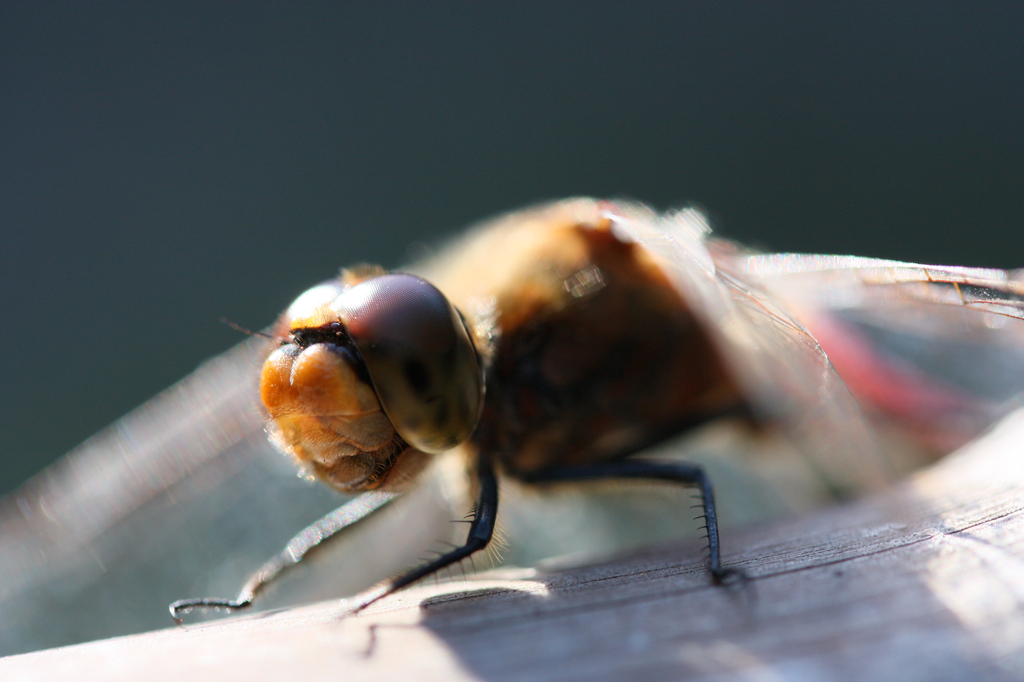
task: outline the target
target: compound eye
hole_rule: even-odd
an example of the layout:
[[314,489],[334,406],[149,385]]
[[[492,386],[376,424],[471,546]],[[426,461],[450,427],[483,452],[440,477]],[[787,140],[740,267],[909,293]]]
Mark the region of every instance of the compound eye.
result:
[[331,306],[345,322],[350,337],[363,359],[382,406],[396,430],[412,447],[427,453],[443,452],[466,440],[475,428],[482,402],[483,385],[476,353],[471,338],[459,313],[439,290],[421,278],[406,274],[390,274],[366,280],[344,291]]

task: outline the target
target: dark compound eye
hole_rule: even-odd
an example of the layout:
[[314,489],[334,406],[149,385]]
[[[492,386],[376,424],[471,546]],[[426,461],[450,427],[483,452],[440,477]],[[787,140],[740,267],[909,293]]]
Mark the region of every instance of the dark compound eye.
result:
[[398,432],[410,445],[426,452],[440,452],[451,448],[467,439],[475,426],[481,406],[483,385],[475,349],[461,316],[441,292],[423,279],[408,274],[391,274],[367,280],[343,292],[332,307],[346,319],[348,333],[364,361],[382,406]]

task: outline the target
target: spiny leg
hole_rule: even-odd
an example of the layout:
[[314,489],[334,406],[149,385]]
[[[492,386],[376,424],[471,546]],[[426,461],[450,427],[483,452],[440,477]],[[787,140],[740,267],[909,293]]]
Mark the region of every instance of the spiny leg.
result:
[[311,551],[346,528],[371,515],[398,497],[396,493],[373,491],[364,494],[340,507],[309,526],[293,537],[281,551],[265,563],[243,586],[236,599],[216,598],[198,598],[178,600],[168,606],[173,619],[180,624],[183,616],[194,610],[213,610],[224,609],[231,611],[249,607],[260,590],[279,576],[282,572],[298,563]]
[[524,477],[527,482],[534,483],[562,482],[621,478],[666,480],[696,486],[701,494],[709,556],[709,569],[715,582],[721,582],[729,576],[743,576],[739,569],[721,567],[721,560],[717,515],[712,484],[709,477],[702,467],[684,462],[661,462],[639,459],[624,459],[590,465],[561,467]]
[[353,613],[358,611],[387,595],[397,591],[429,575],[459,562],[486,547],[490,541],[494,531],[498,500],[498,486],[492,463],[486,454],[480,452],[478,456],[477,473],[478,495],[466,542],[431,561],[410,570],[396,577],[383,581],[346,601],[350,606]]

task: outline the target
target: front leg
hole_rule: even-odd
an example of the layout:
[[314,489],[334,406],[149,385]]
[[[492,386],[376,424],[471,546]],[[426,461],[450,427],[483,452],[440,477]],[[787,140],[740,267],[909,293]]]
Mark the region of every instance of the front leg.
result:
[[183,616],[194,610],[223,610],[232,611],[248,608],[262,589],[281,575],[284,571],[297,564],[309,553],[331,538],[336,536],[359,521],[368,517],[397,498],[399,494],[375,491],[366,493],[328,514],[293,537],[281,551],[265,563],[243,586],[236,599],[218,598],[195,598],[179,600],[169,605],[170,614],[176,623],[181,624]]
[[357,612],[376,601],[444,568],[455,564],[486,547],[490,542],[495,526],[498,501],[498,485],[492,462],[485,453],[479,452],[476,471],[477,475],[478,495],[467,539],[465,543],[431,561],[392,578],[383,581],[348,600],[352,607],[352,612]]

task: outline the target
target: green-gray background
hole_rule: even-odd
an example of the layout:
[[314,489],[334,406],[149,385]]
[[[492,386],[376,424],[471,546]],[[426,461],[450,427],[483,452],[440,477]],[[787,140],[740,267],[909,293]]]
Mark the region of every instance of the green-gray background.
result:
[[0,327],[4,351],[0,367],[0,491],[10,488],[94,432],[240,339],[218,317],[261,328],[303,288],[356,260],[401,264],[412,242],[425,241],[480,217],[544,199],[580,194],[636,197],[663,209],[693,200],[713,212],[722,233],[767,248],[1007,267],[1024,266],[1024,5],[1017,3],[672,3],[401,3],[6,3],[0,6]]

